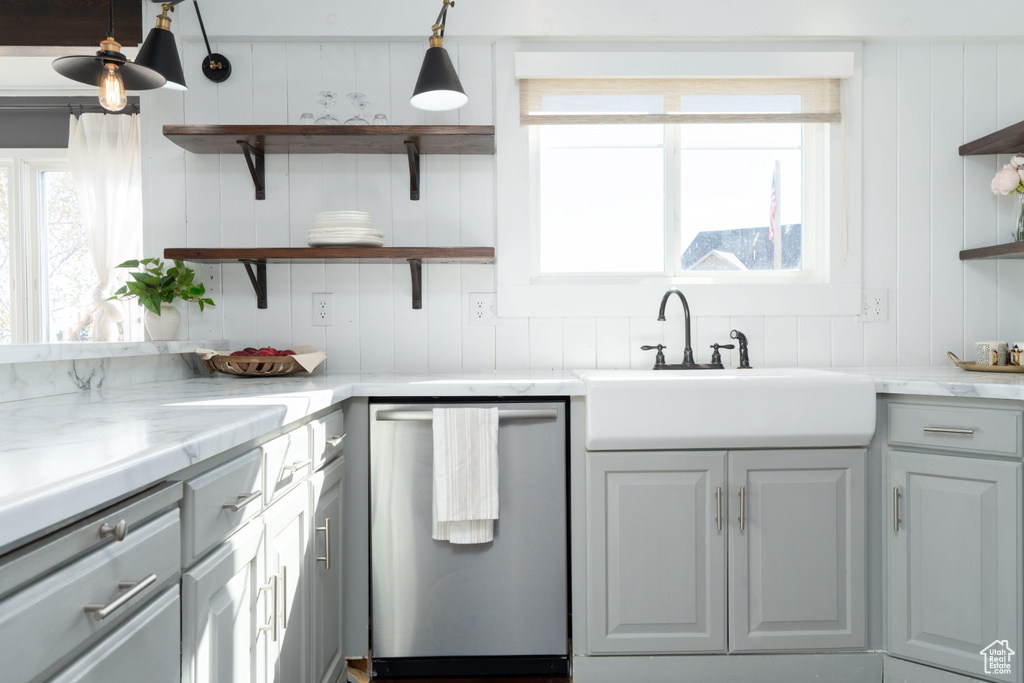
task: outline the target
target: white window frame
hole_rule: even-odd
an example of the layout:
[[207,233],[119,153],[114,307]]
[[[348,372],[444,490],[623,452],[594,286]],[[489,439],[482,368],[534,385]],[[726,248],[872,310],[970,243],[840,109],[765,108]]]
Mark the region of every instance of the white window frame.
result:
[[[694,315],[739,316],[782,315],[856,315],[859,311],[861,280],[861,45],[857,43],[802,44],[798,45],[765,44],[672,46],[670,52],[662,45],[568,45],[499,43],[496,47],[496,190],[497,194],[496,281],[500,317],[622,317],[651,315],[666,288],[678,286],[685,290]],[[737,71],[757,62],[783,65],[798,62],[801,53],[836,52],[854,56],[853,76],[846,80],[843,90],[844,124],[829,125],[829,214],[823,277],[781,282],[777,275],[767,284],[722,282],[722,278],[643,276],[624,283],[620,276],[574,283],[567,278],[536,278],[531,210],[537,203],[531,183],[531,127],[519,125],[519,102],[515,60],[518,52],[564,52],[568,63],[579,53],[597,52],[626,54],[624,70],[646,63],[668,65],[678,77],[680,65],[698,63],[722,66],[713,76],[737,75]],[[775,60],[743,58],[745,52],[780,53]],[[593,72],[591,57],[575,60],[591,69],[590,76],[602,75]],[[646,77],[669,74],[636,73]],[[795,74],[771,73],[765,77]]]
[[676,125],[666,124],[664,138],[665,222],[662,271],[637,272],[575,271],[570,273],[540,272],[541,225],[540,206],[540,136],[542,126],[529,126],[530,168],[530,209],[531,285],[569,284],[640,284],[653,277],[659,277],[678,286],[690,284],[733,284],[740,280],[743,285],[827,282],[827,236],[821,236],[822,226],[827,220],[824,207],[820,207],[818,185],[822,176],[828,181],[828,172],[824,136],[820,134],[825,124],[804,124],[804,138],[801,146],[803,185],[802,199],[804,268],[800,271],[682,271],[679,263],[683,250],[679,195],[680,162],[683,151]]
[[[12,330],[11,344],[50,344],[47,334],[48,282],[49,263],[42,239],[42,226],[45,218],[41,188],[41,173],[54,171],[70,172],[66,148],[32,149],[20,149],[0,148],[0,167],[8,171],[9,209],[9,241],[11,284]],[[141,332],[134,323],[134,310],[128,308],[124,320],[125,341],[141,340]]]

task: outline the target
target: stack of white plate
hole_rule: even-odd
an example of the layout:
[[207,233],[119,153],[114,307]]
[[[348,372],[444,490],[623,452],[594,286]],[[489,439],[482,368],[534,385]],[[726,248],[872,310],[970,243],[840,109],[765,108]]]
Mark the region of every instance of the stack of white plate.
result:
[[307,231],[307,245],[315,247],[338,246],[383,246],[383,231],[373,228],[373,217],[371,213],[356,211],[328,211],[315,214],[315,227]]

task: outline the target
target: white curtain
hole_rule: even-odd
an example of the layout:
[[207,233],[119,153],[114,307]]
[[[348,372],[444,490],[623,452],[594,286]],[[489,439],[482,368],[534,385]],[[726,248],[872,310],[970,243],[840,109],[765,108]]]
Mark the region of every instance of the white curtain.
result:
[[116,341],[119,335],[117,325],[122,317],[122,309],[117,301],[106,301],[117,281],[114,267],[126,260],[138,257],[141,243],[143,211],[141,172],[140,126],[138,115],[113,115],[85,113],[78,118],[70,117],[68,158],[93,261],[98,277],[98,284],[93,292],[93,341]]

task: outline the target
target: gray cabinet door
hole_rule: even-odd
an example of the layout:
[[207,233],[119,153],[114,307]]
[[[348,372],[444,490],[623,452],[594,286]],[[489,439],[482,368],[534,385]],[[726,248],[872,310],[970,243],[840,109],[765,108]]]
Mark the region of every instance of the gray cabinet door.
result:
[[[588,593],[588,647],[590,653],[668,653],[725,651],[725,454],[721,452],[612,452],[588,454],[587,540],[590,583]],[[719,531],[716,491],[722,488],[722,527]]]
[[309,575],[306,556],[308,535],[311,527],[308,482],[303,482],[268,507],[263,516],[266,530],[266,574],[268,586],[276,582],[277,590],[271,593],[277,600],[274,612],[277,623],[277,632],[271,631],[271,638],[266,641],[266,683],[295,683],[309,680],[310,649],[308,615]]
[[891,451],[889,457],[888,586],[888,641],[890,653],[996,680],[1018,681],[1019,667],[1013,656],[1013,675],[987,675],[981,650],[998,641],[1008,641],[1009,648],[1021,651],[1018,627],[1020,591],[1019,543],[1020,539],[1020,462]]
[[258,630],[270,614],[268,598],[259,598],[263,557],[263,524],[257,518],[245,526],[182,577],[182,683],[261,683],[263,679],[261,664],[257,659],[256,644],[268,636]]
[[175,585],[143,608],[128,621],[54,677],[48,683],[108,683],[138,681],[149,683],[180,683],[179,664],[180,605],[178,587]]
[[831,449],[827,450],[751,451],[729,452],[730,510],[729,541],[730,607],[730,650],[734,652],[863,648],[866,644],[865,505],[865,451],[860,449]]
[[311,608],[312,616],[312,680],[318,683],[332,683],[345,666],[342,648],[342,546],[343,478],[344,460],[339,460],[330,464],[321,472],[316,473],[313,478],[314,524],[310,550],[314,566],[309,570],[312,588]]

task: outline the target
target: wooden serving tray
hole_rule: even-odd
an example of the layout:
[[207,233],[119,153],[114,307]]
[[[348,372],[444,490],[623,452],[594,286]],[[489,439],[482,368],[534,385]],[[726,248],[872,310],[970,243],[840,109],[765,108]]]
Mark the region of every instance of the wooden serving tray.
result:
[[302,365],[289,356],[229,356],[217,355],[204,360],[204,364],[212,371],[238,376],[265,377],[290,375],[303,370]]
[[1024,373],[1024,366],[1015,366],[1011,365],[1001,366],[985,366],[970,362],[961,361],[953,352],[946,352],[950,360],[956,367],[967,371],[982,372],[1011,373]]

